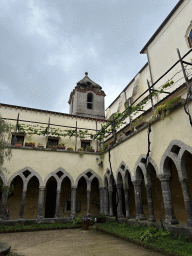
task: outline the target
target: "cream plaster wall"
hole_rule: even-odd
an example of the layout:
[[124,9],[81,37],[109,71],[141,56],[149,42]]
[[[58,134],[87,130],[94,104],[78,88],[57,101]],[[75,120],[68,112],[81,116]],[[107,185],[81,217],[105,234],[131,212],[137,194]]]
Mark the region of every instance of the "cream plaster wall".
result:
[[[163,120],[158,121],[152,125],[152,131],[150,136],[151,146],[151,150],[150,157],[154,160],[158,167],[158,174],[160,174],[160,165],[161,159],[171,141],[175,140],[179,140],[188,145],[192,147],[191,135],[191,128],[188,117],[184,111],[183,106],[182,106],[177,109],[173,111],[170,115]],[[131,172],[132,178],[135,174],[134,173],[135,164],[141,155],[146,155],[148,150],[148,139],[147,128],[146,128],[136,134],[112,149],[111,152],[111,159],[112,167],[115,177],[118,169],[123,160]],[[106,153],[104,159],[104,168],[105,172],[109,167],[110,168],[108,160],[108,153]],[[192,104],[191,102],[189,108],[192,114]]]
[[[192,19],[191,15],[192,5],[192,1],[186,0],[180,6],[176,12],[175,12],[167,23],[161,30],[152,42],[149,44],[148,49],[149,58],[152,72],[153,82],[154,82],[162,75],[178,60],[178,56],[176,48],[179,48],[182,57],[190,49],[187,41],[186,34],[188,28],[191,24],[190,23]],[[181,70],[181,66],[179,62],[176,67],[163,78],[156,86],[156,88],[163,85],[169,79],[173,78],[174,82],[180,79],[179,78],[183,77],[182,72],[174,77],[172,76]],[[184,79],[182,79],[169,90],[171,91],[176,88],[183,83],[184,83]],[[189,62],[192,57],[192,52],[184,60]]]
[[8,179],[16,172],[26,167],[30,167],[31,168],[40,175],[43,181],[45,180],[46,176],[60,167],[62,168],[70,174],[75,182],[78,176],[82,173],[88,169],[92,170],[96,173],[102,178],[103,174],[103,168],[98,166],[99,161],[95,159],[98,155],[89,153],[85,154],[81,157],[78,153],[65,152],[51,151],[45,151],[29,149],[21,149],[17,148],[12,150],[12,157],[10,161],[5,160],[4,165],[10,172],[6,179]]
[[[148,88],[147,81],[147,80],[150,81],[149,66],[148,68],[148,64],[144,69],[135,76],[135,80],[129,85],[127,89],[120,94],[120,96],[112,106],[107,109],[106,114],[106,119],[108,119],[113,113],[118,112],[123,112],[125,109],[124,102],[125,104],[125,92],[126,94],[126,99],[133,97],[133,101],[134,100],[135,100]],[[137,104],[149,94],[144,94],[139,101],[134,104],[135,105]],[[136,86],[137,88],[135,95],[133,96],[133,91]],[[128,120],[127,118],[126,123],[129,123],[129,119]]]
[[[17,119],[18,114],[19,112],[19,120],[23,120],[46,123],[44,124],[46,125],[37,124],[33,124],[36,125],[42,126],[46,128],[48,123],[49,118],[50,116],[50,123],[53,124],[75,127],[76,127],[76,120],[77,122],[77,126],[80,128],[92,129],[96,129],[96,120],[94,119],[90,119],[77,117],[73,117],[66,115],[51,113],[47,112],[47,113],[34,110],[27,110],[23,108],[23,109],[16,107],[11,107],[1,106],[0,111],[0,113],[4,118]],[[29,136],[31,135],[26,134],[24,142],[29,141],[34,141],[36,144],[36,146],[40,143],[44,145],[45,147],[46,143],[46,136],[40,135],[35,135]],[[70,146],[74,148],[75,148],[75,137],[73,137],[69,138],[68,136],[66,137],[60,137],[59,142],[60,144],[65,143],[66,147]],[[100,129],[102,124],[105,124],[105,121],[103,121],[97,120],[97,127],[98,131]],[[73,129],[73,128],[50,126],[51,127],[62,130],[69,129]],[[80,146],[81,148],[81,143],[80,139],[77,139],[77,150]],[[91,142],[91,144],[95,150],[96,148],[96,140]],[[21,121],[18,123],[29,125],[27,124],[34,125],[31,123],[22,122]],[[16,126],[16,121],[9,121],[12,125]],[[89,131],[94,134],[95,134],[95,131]]]

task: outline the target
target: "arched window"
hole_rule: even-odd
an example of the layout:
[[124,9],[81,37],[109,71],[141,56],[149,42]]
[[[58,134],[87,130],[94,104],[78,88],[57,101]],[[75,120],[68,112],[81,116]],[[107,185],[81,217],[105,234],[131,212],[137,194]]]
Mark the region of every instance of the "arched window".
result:
[[188,38],[188,42],[190,47],[192,48],[192,30],[191,28]]
[[88,93],[87,96],[87,109],[93,109],[93,94],[92,93]]

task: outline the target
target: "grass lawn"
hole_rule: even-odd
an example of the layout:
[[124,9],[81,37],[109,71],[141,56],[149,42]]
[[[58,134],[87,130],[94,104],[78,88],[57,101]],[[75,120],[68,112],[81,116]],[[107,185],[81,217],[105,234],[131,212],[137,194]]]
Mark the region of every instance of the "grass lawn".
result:
[[58,222],[54,223],[35,223],[31,225],[27,225],[19,224],[18,223],[12,226],[10,226],[0,225],[0,232],[9,231],[19,231],[17,232],[24,230],[46,230],[50,229],[70,228],[74,228],[79,227],[82,225],[71,223],[61,223]]
[[171,233],[169,231],[165,230],[165,231],[151,227],[132,226],[125,223],[110,222],[106,222],[102,224],[97,224],[97,227],[109,232],[113,232],[114,233],[122,236],[126,238],[133,239],[155,247],[160,249],[164,249],[166,251],[181,255],[187,256],[192,255],[192,241],[188,242],[188,237],[183,236]]

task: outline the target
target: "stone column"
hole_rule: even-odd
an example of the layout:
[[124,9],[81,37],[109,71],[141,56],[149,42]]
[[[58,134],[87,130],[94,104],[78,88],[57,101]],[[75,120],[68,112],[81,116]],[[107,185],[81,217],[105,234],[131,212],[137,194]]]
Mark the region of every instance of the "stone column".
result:
[[72,187],[71,190],[71,210],[70,217],[75,218],[76,212],[76,191],[77,191],[76,187]]
[[130,213],[129,204],[128,189],[124,189],[125,198],[125,202],[126,214],[126,218],[130,218]]
[[39,192],[38,205],[36,219],[42,219],[43,217],[43,213],[44,199],[45,187],[39,187]]
[[100,194],[100,208],[99,215],[102,215],[104,213],[104,209],[103,196],[103,188],[99,188]]
[[104,191],[105,203],[105,208],[104,206],[105,211],[105,215],[107,215],[108,217],[109,213],[109,205],[108,200],[109,202],[108,197],[108,188],[106,187],[104,187]]
[[152,198],[151,185],[152,184],[145,184],[147,195],[148,204],[149,216],[149,222],[156,222],[155,216],[154,214],[154,210]]
[[21,202],[20,207],[19,218],[17,219],[23,219],[24,212],[25,202],[26,194],[27,190],[23,190]]
[[123,218],[124,216],[122,210],[122,194],[121,190],[122,188],[122,184],[117,184],[117,189],[118,197],[117,201],[118,199],[118,210],[117,208],[118,212],[118,216],[119,218]]
[[165,218],[164,223],[166,224],[170,224],[172,225],[177,224],[179,223],[174,214],[172,199],[171,194],[169,182],[171,175],[172,174],[162,174],[164,175],[159,175],[158,178],[160,179],[161,183],[163,198],[165,210]]
[[87,190],[87,215],[85,216],[90,216],[90,195],[91,191],[89,190]]
[[180,180],[182,188],[183,194],[185,205],[187,216],[187,225],[188,227],[192,227],[192,206],[189,192],[187,183],[188,181],[188,179],[187,178],[184,178],[180,179]]
[[109,192],[109,216],[111,216],[112,218],[113,214],[113,206],[112,193],[114,192],[110,191]]
[[3,189],[1,201],[0,206],[0,221],[3,220],[4,220],[5,216],[5,211],[7,203],[8,197],[9,187],[4,187]]
[[60,194],[61,190],[57,190],[56,199],[55,215],[54,218],[57,218],[55,219],[59,218],[59,208],[60,198]]
[[144,215],[143,206],[141,192],[141,184],[142,180],[135,180],[137,181],[132,181],[132,182],[134,186],[135,201],[136,209],[136,220],[146,220],[146,217]]

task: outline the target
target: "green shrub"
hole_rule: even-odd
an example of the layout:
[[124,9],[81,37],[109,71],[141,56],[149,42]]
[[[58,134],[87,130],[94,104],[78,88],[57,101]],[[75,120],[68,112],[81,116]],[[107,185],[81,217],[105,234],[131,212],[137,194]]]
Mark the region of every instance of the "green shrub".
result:
[[78,216],[73,220],[73,224],[80,224],[81,222],[81,220],[82,216],[80,215]]

